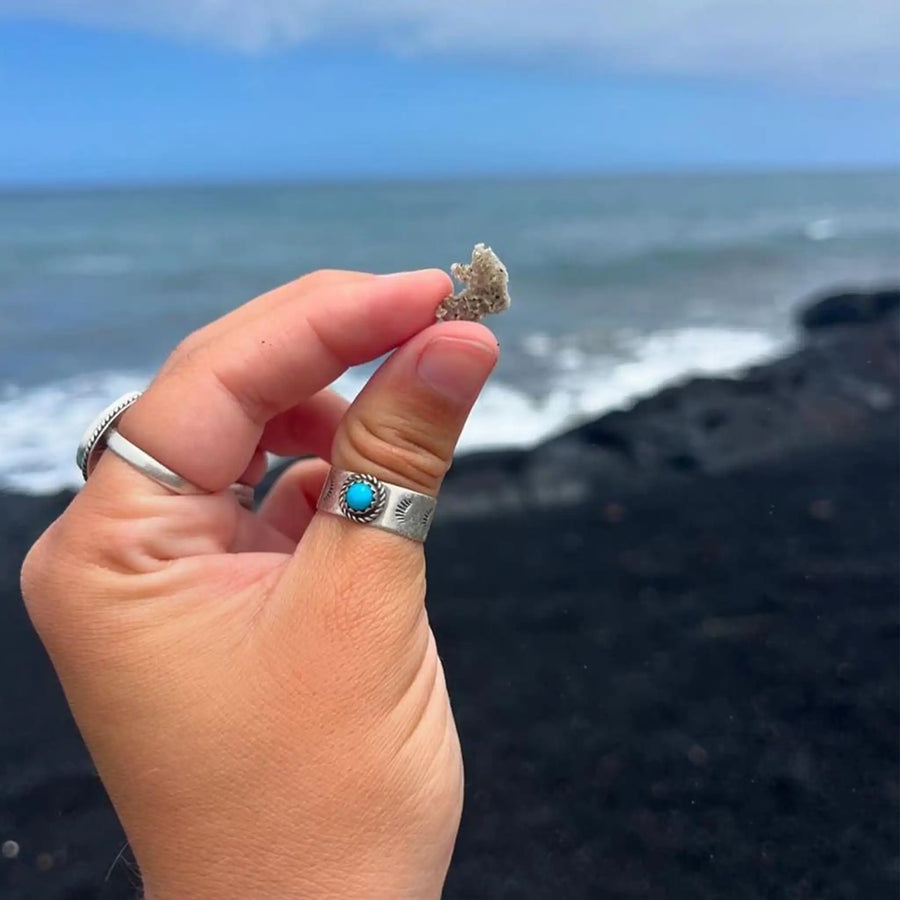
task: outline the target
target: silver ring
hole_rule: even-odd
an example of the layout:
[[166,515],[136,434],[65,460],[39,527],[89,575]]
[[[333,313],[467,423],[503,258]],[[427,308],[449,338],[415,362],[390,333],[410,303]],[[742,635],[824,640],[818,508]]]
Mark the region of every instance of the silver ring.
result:
[[437,502],[434,497],[382,481],[375,476],[343,470],[332,467],[324,485],[317,504],[318,509],[362,524],[371,525],[416,541],[424,542],[432,523]]
[[133,391],[125,394],[108,406],[93,420],[84,433],[78,446],[76,454],[76,461],[83,476],[86,481],[106,446],[105,437],[107,432],[119,419],[124,412],[142,395],[142,391]]
[[[109,430],[105,447],[158,484],[177,494],[186,495],[197,495],[210,493],[177,474],[123,436],[114,426]],[[235,482],[229,488],[244,508],[253,509],[254,493],[252,486]]]
[[[108,447],[124,460],[164,487],[181,494],[198,494],[209,493],[178,475],[122,436],[114,426],[122,415],[142,394],[141,390],[125,394],[107,407],[91,422],[79,443],[76,454],[76,461],[86,481],[102,454]],[[254,503],[254,488],[249,485],[234,482],[229,488],[244,508],[252,510]]]
[[122,459],[162,486],[178,494],[194,495],[208,492],[188,481],[164,465],[119,433],[118,429],[114,427],[108,431],[106,447]]

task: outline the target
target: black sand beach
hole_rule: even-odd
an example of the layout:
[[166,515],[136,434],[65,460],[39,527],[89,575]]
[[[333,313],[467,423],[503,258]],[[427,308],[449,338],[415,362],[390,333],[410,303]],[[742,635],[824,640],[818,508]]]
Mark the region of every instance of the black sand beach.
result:
[[[900,291],[830,298],[808,310],[796,353],[733,379],[700,379],[662,392],[626,412],[610,414],[529,451],[462,457],[448,477],[440,514],[428,546],[430,614],[447,671],[467,766],[467,807],[445,895],[449,898],[868,898],[895,898],[900,887],[898,729],[898,577],[900,461],[898,371]],[[140,890],[118,824],[65,708],[60,689],[18,600],[18,566],[29,544],[71,497],[45,497],[2,496],[0,616],[0,843],[11,841],[0,858],[0,898],[135,898]]]

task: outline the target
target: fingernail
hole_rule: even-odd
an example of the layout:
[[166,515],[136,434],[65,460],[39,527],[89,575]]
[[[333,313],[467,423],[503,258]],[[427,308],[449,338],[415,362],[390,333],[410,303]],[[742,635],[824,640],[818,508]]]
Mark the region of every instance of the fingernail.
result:
[[384,274],[377,275],[378,278],[387,279],[399,278],[405,276],[415,273],[418,270],[408,270],[404,271]]
[[417,365],[417,373],[420,379],[438,393],[461,405],[467,405],[473,403],[494,366],[497,358],[494,350],[482,343],[455,338],[436,337],[426,345],[419,358]]

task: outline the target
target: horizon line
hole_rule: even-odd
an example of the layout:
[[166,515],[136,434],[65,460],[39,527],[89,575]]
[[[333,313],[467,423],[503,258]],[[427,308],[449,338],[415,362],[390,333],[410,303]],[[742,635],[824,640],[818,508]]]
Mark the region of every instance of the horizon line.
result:
[[496,172],[489,171],[395,174],[339,174],[221,177],[152,177],[103,181],[92,179],[0,182],[0,195],[140,191],[175,189],[261,188],[294,186],[299,187],[344,187],[377,185],[454,184],[466,181],[537,182],[633,179],[639,178],[656,179],[674,178],[795,176],[874,175],[900,174],[900,162],[894,165],[861,166],[857,165],[811,165],[806,167],[794,165],[750,166],[730,165],[658,167],[559,171],[553,170]]

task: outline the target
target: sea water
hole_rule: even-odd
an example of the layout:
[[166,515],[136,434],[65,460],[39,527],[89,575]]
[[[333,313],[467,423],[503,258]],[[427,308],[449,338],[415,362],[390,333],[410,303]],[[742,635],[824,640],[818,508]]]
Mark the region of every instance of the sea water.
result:
[[[462,449],[530,444],[609,408],[622,406],[670,381],[698,373],[733,373],[782,349],[791,341],[798,302],[821,290],[900,281],[900,172],[881,173],[645,176],[530,180],[154,187],[87,190],[34,190],[0,195],[0,487],[44,493],[80,483],[73,450],[85,425],[99,409],[124,391],[142,387],[181,337],[257,294],[320,267],[386,272],[466,261],[475,242],[491,244],[508,266],[513,309],[490,322],[502,345],[502,361],[462,435]],[[371,368],[349,371],[336,385],[347,397],[356,394]]]

